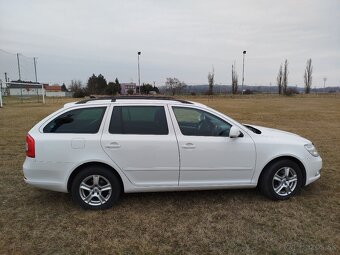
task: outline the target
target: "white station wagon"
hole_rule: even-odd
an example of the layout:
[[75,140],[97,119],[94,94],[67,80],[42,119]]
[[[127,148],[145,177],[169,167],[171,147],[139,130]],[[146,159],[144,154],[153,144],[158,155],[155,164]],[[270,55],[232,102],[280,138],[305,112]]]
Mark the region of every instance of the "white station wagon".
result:
[[23,168],[25,182],[37,187],[62,192],[70,192],[74,201],[86,209],[106,209],[116,203],[122,193],[141,192],[220,189],[235,188],[253,188],[258,186],[264,195],[275,200],[284,200],[296,194],[300,188],[311,183],[319,178],[322,165],[322,160],[313,144],[308,140],[297,135],[278,130],[250,125],[244,125],[221,113],[202,104],[165,97],[120,96],[109,99],[91,99],[67,104],[61,109],[46,117],[32,128],[26,136],[26,158]]

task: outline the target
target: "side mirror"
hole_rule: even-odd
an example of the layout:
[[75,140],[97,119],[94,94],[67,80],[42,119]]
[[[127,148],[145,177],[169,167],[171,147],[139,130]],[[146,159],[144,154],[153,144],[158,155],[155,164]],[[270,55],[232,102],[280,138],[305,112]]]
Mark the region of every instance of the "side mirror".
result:
[[240,136],[241,132],[239,128],[235,126],[233,126],[230,128],[229,137],[232,138],[236,138]]

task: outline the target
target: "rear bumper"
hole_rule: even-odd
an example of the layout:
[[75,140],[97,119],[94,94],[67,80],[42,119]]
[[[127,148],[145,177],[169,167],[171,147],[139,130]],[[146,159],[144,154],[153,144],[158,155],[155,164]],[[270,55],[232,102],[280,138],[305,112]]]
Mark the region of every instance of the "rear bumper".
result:
[[24,181],[28,184],[35,187],[54,191],[63,192],[68,192],[67,187],[67,174],[68,164],[62,163],[43,162],[39,162],[34,159],[26,157],[26,159],[23,165]]
[[69,191],[65,190],[63,183],[53,182],[46,181],[42,181],[30,180],[26,178],[24,178],[24,181],[28,184],[35,187],[48,190],[60,192],[67,192]]

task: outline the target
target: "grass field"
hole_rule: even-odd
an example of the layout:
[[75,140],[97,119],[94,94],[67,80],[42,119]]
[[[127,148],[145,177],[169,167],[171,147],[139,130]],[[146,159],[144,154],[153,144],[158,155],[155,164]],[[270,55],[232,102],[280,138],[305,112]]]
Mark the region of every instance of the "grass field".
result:
[[25,155],[24,149],[26,133],[34,124],[48,114],[61,107],[65,101],[61,100],[47,100],[46,106],[35,102],[21,104],[20,102],[5,99],[5,107],[0,109],[0,254],[80,254],[236,254],[340,254],[340,246],[340,100],[339,96],[308,97],[298,96],[292,97],[264,96],[230,97],[224,98],[190,97],[190,100],[202,102],[242,122],[266,126],[294,132],[313,141],[324,161],[324,166],[320,180],[304,188],[301,193],[288,201],[278,202],[269,201],[256,190],[232,190],[185,192],[126,194],[118,205],[107,211],[84,211],[72,203],[70,195],[36,189],[23,183],[22,165]]

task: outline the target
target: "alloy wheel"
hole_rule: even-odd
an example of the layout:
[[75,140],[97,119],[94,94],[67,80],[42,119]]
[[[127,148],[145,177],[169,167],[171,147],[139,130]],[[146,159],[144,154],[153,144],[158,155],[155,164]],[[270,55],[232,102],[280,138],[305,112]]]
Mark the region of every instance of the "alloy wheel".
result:
[[86,203],[92,206],[98,206],[104,204],[110,199],[112,192],[112,188],[111,184],[108,180],[108,179],[101,175],[90,175],[85,178],[80,184],[79,189],[79,193],[82,200]]
[[295,189],[297,185],[298,179],[297,175],[294,169],[290,167],[282,167],[275,173],[273,177],[272,184],[273,189],[277,195],[282,196],[282,197],[287,196],[292,193]]

